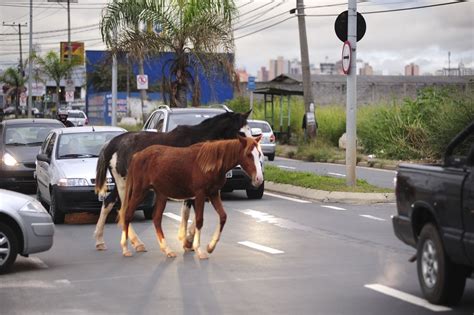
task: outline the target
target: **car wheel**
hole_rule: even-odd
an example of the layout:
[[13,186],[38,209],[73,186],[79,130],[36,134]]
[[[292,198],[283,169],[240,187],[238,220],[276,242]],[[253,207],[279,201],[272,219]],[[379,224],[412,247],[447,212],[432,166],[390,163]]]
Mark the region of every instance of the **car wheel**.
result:
[[153,218],[154,209],[153,205],[152,207],[147,207],[143,208],[144,215],[145,219],[150,220]]
[[0,222],[0,274],[4,273],[8,271],[15,261],[18,253],[18,241],[17,237],[10,227],[5,224]]
[[264,183],[262,183],[260,187],[257,189],[246,189],[246,192],[248,199],[261,199],[263,195],[264,191]]
[[275,154],[274,153],[269,155],[268,156],[269,161],[274,161],[275,157]]
[[460,301],[463,294],[467,275],[465,269],[452,263],[446,255],[443,246],[442,242],[437,229],[433,224],[430,223],[425,225],[421,231],[417,247],[417,270],[419,282],[423,293],[426,299],[430,302],[436,304],[442,304],[453,305]]
[[63,211],[58,207],[56,199],[56,190],[53,188],[51,195],[51,204],[50,202],[49,212],[55,224],[60,224],[64,223],[65,215]]

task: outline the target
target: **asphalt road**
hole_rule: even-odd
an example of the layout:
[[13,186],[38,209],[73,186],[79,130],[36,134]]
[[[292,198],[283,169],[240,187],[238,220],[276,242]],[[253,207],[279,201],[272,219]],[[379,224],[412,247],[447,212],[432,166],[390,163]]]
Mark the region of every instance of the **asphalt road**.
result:
[[[105,237],[109,250],[102,252],[95,251],[93,238],[94,224],[68,224],[56,226],[55,244],[50,251],[18,259],[11,274],[0,276],[0,314],[9,314],[325,314],[385,314],[432,314],[436,311],[446,314],[474,314],[474,281],[468,281],[464,296],[459,306],[452,308],[442,308],[431,305],[422,299],[417,280],[416,265],[407,261],[414,251],[394,237],[390,216],[396,212],[394,203],[366,206],[312,203],[267,193],[260,201],[248,201],[243,192],[224,194],[224,203],[229,217],[220,242],[209,260],[198,260],[193,253],[183,253],[177,240],[179,203],[169,202],[163,224],[169,245],[179,253],[175,259],[167,258],[159,251],[151,221],[144,221],[141,212],[136,214],[134,226],[150,251],[122,258],[119,243],[120,231],[114,222],[106,225]],[[203,245],[208,242],[217,223],[217,216],[207,204],[202,241]]]
[[[345,178],[346,174],[346,165],[328,163],[310,162],[303,161],[284,158],[276,157],[274,161],[265,161],[266,164],[273,165],[285,170],[311,172],[318,174],[340,178]],[[394,185],[393,180],[396,175],[396,171],[358,166],[356,169],[356,177],[365,180],[369,183],[377,187],[393,189]]]

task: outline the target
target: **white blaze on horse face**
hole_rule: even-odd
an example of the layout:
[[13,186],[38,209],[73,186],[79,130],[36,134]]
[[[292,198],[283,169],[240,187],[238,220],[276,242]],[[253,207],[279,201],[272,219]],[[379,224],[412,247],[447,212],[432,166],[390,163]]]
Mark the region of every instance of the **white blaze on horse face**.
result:
[[246,137],[252,137],[251,130],[251,129],[248,125],[244,125],[240,130],[240,132],[244,133]]
[[263,155],[260,149],[260,146],[255,146],[252,152],[253,159],[256,170],[255,176],[252,180],[252,185],[255,187],[259,187],[263,182],[263,173],[262,169],[261,156],[263,156]]

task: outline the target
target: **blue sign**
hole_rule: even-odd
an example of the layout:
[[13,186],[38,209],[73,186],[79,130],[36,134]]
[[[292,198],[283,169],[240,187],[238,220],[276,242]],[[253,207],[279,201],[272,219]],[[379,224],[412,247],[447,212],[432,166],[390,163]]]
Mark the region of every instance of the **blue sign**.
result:
[[250,76],[249,75],[248,80],[247,90],[252,91],[254,91],[256,88],[255,78],[254,76]]

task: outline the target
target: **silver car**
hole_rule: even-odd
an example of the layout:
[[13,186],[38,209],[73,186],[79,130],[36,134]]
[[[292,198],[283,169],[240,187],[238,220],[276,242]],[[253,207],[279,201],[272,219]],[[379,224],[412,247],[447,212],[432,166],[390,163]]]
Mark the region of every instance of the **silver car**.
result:
[[54,225],[50,216],[43,206],[37,200],[30,196],[8,190],[0,189],[0,274],[8,271],[15,261],[18,254],[25,256],[34,253],[45,251],[51,248],[53,244]]
[[248,120],[248,124],[250,128],[257,128],[261,129],[262,133],[261,146],[263,154],[268,157],[269,161],[273,161],[275,157],[276,145],[276,141],[275,136],[271,127],[269,123],[265,121],[261,120]]
[[[94,189],[98,156],[104,144],[114,137],[126,131],[124,128],[105,126],[82,127],[55,129],[51,131],[42,145],[36,161],[37,198],[44,204],[49,207],[49,211],[55,224],[64,223],[65,213],[84,212],[100,213],[101,204],[96,195]],[[107,174],[109,190],[113,187],[111,175]]]
[[72,122],[76,127],[84,126],[88,125],[88,120],[87,115],[83,112],[85,111],[77,110],[68,110],[68,120]]

